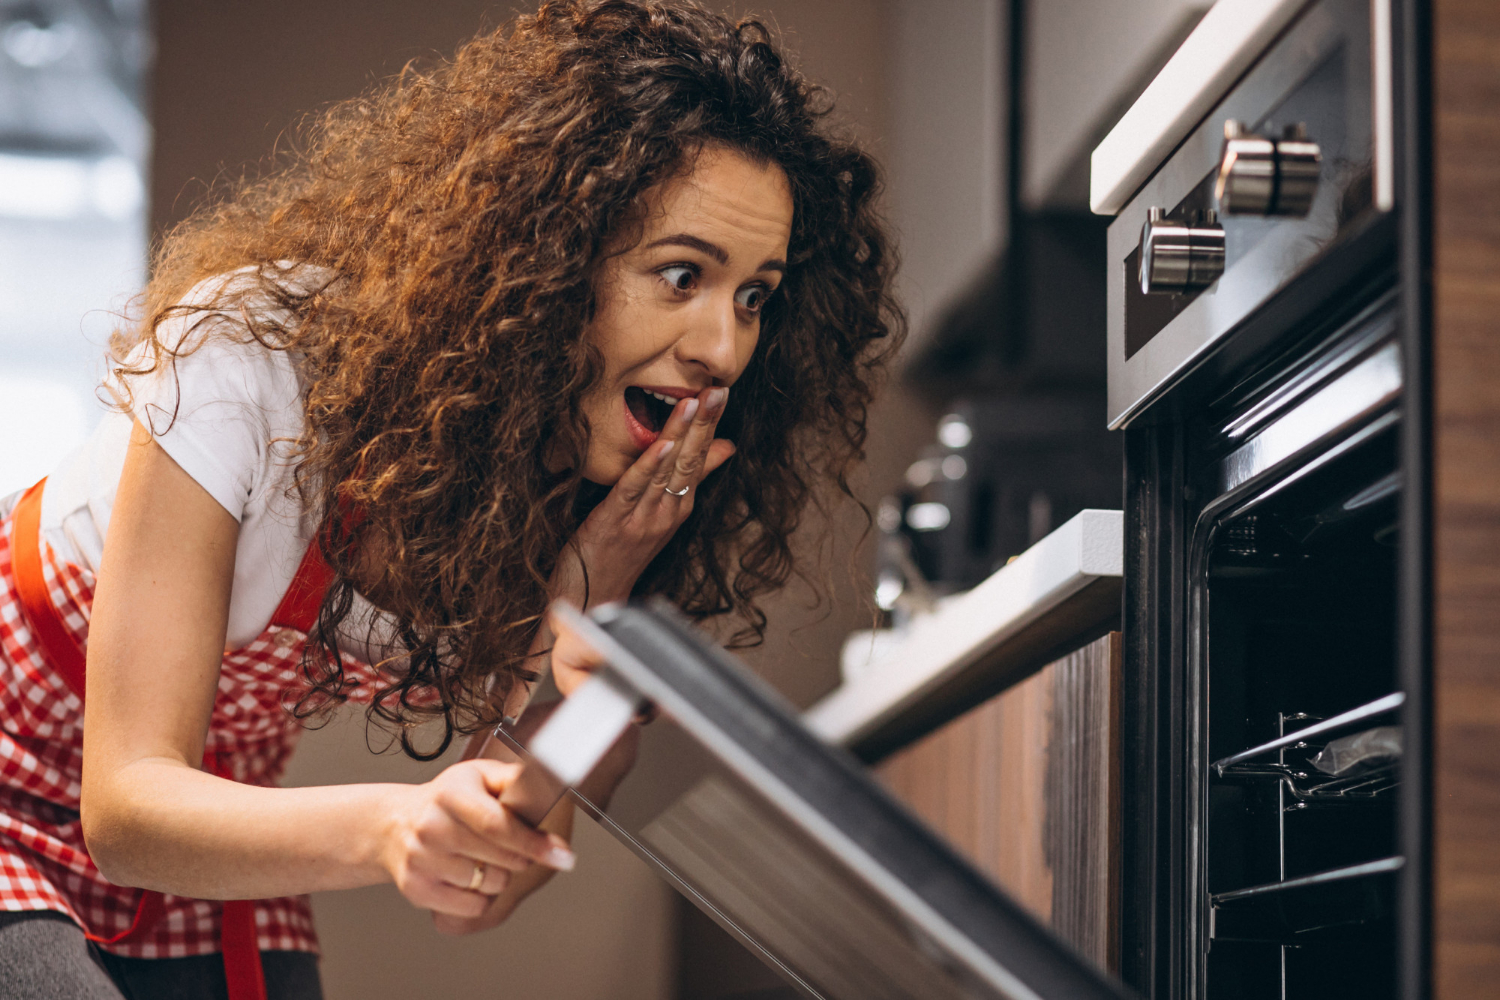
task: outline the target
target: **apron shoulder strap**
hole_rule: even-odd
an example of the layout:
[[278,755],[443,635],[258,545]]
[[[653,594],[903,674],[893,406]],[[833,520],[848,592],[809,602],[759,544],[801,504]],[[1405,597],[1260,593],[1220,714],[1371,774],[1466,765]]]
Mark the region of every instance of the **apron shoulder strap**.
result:
[[294,577],[272,616],[270,624],[277,627],[295,629],[306,634],[312,631],[328,589],[336,576],[324,558],[321,544],[326,532],[333,530],[349,532],[363,520],[363,512],[359,510],[349,511],[345,507],[346,516],[339,521],[339,526],[335,529],[332,519],[321,528],[309,542]]
[[294,577],[272,616],[270,624],[282,628],[291,628],[304,633],[310,633],[315,623],[326,593],[335,576],[323,557],[319,538],[315,536],[309,543]]
[[40,524],[44,479],[27,489],[15,506],[12,515],[12,550],[15,582],[23,613],[47,659],[75,695],[83,700],[85,687],[85,654],[83,646],[67,628],[50,595],[44,573],[41,549]]

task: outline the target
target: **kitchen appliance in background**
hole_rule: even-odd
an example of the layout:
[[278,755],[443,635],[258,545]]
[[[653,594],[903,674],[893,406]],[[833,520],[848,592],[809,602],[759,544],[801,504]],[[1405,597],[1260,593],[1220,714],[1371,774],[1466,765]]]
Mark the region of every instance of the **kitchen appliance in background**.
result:
[[[905,539],[913,562],[938,592],[968,589],[1083,509],[1120,507],[1120,443],[1101,422],[1106,395],[1104,229],[1099,219],[1065,212],[1017,214],[1008,247],[945,313],[932,337],[909,363],[904,376],[919,392],[947,402],[932,443],[908,469],[904,492],[888,501],[901,515],[881,520]],[[891,566],[884,560],[877,571],[891,577]]]
[[1134,764],[1124,778],[1122,976],[1155,997],[1261,1000],[1406,997],[1410,954],[1427,929],[1415,886],[1426,852],[1420,825],[1401,821],[1425,770],[1421,717],[1404,711],[1418,678],[1397,653],[1410,610],[1399,603],[1401,498],[1416,467],[1402,440],[1403,351],[1392,148],[1389,4],[1378,0],[1268,0],[1215,7],[1093,157],[1095,210],[1117,214],[1108,232],[1109,423],[1126,431],[1126,520],[1124,753]]
[[[1102,428],[1098,413],[1102,394],[1075,392],[998,394],[960,399],[938,422],[936,440],[906,471],[906,490],[883,504],[876,523],[886,536],[899,535],[888,548],[884,543],[877,581],[902,572],[888,557],[888,552],[909,552],[912,564],[937,591],[945,593],[972,587],[1083,509],[1118,507],[1120,492],[1118,442]],[[887,607],[889,592],[877,602]]]

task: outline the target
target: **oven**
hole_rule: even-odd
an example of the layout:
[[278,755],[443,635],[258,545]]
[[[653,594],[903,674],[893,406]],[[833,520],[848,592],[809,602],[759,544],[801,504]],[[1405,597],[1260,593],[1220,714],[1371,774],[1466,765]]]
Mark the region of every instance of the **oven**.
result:
[[1109,230],[1109,422],[1124,433],[1126,502],[1122,977],[1149,997],[1218,1000],[1405,996],[1403,961],[1427,928],[1408,871],[1424,857],[1420,826],[1403,819],[1421,768],[1421,718],[1407,709],[1414,677],[1399,653],[1409,613],[1402,601],[1402,497],[1412,470],[1402,431],[1405,340],[1392,128],[1389,5],[1381,0],[1246,3],[1237,45],[1219,36],[1213,54],[1235,64],[1199,72],[1199,89],[1168,93],[1154,85],[1095,155],[1094,206],[1117,215]]

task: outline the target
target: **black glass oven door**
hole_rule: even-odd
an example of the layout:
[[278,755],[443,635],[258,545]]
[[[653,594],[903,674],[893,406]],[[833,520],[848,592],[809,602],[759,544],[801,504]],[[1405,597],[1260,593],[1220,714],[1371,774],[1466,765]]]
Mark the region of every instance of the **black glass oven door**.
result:
[[[601,667],[524,743],[501,736],[527,758],[528,790],[514,793],[539,811],[566,787],[585,810],[804,996],[837,1000],[880,1000],[884,998],[1049,1000],[1127,997],[1128,991],[1040,924],[892,799],[851,756],[816,739],[776,695],[666,605],[602,607],[590,617],[562,608],[567,641],[581,641],[596,653]],[[648,703],[660,716],[643,728],[628,721]],[[610,785],[624,771],[611,797],[597,785]]]

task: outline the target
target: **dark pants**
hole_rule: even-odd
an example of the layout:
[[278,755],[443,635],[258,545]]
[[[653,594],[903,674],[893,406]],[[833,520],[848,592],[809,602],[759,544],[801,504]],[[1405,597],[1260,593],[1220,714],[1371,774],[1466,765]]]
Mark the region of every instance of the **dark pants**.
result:
[[[115,956],[88,942],[76,924],[62,914],[50,911],[0,912],[0,1000],[228,1000],[222,957],[218,954],[174,959],[138,959]],[[269,951],[261,955],[269,1000],[322,1000],[316,956],[305,952]]]

